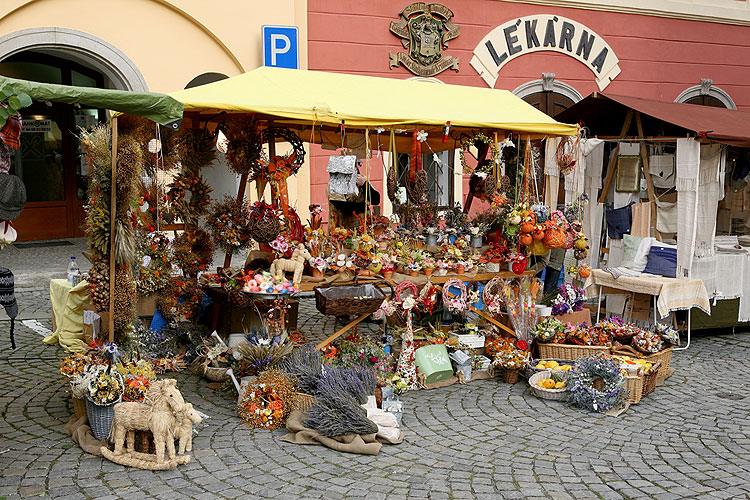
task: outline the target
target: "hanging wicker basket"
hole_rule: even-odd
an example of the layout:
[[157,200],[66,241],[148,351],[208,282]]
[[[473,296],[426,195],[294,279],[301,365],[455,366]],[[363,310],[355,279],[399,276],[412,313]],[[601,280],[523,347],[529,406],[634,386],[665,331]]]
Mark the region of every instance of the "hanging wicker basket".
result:
[[105,405],[99,405],[93,402],[87,394],[86,401],[86,409],[90,428],[94,437],[98,440],[106,439],[109,435],[114,417],[114,406],[123,400],[120,396],[115,402]]
[[252,221],[250,225],[250,233],[253,239],[261,243],[267,243],[273,241],[281,233],[281,223],[279,219],[276,215],[269,212],[266,212],[259,218]]

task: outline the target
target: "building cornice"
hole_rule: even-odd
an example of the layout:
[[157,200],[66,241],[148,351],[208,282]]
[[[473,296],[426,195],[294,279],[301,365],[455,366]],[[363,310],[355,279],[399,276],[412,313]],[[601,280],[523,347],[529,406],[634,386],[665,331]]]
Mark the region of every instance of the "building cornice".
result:
[[518,3],[582,9],[652,16],[657,17],[698,21],[737,25],[750,26],[750,0],[740,1],[734,0],[611,0],[606,2],[594,0],[496,0],[501,2]]

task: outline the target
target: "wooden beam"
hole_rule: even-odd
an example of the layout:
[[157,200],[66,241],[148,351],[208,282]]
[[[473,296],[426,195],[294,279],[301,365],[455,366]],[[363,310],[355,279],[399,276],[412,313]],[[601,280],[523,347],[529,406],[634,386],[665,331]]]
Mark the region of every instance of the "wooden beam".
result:
[[[602,192],[599,198],[599,203],[605,203],[613,179],[617,169],[616,166],[616,160],[619,154],[619,142],[612,154],[608,168],[606,179],[605,179]],[[620,136],[620,138],[626,137],[631,125],[634,113],[632,109],[628,111],[624,121]]]
[[110,243],[109,276],[110,280],[109,287],[109,341],[114,342],[114,306],[115,270],[115,254],[114,250],[115,228],[116,206],[116,182],[117,160],[118,138],[118,120],[116,115],[112,120],[111,124],[112,130],[111,174],[110,218]]
[[325,347],[344,333],[352,328],[361,322],[368,317],[372,313],[367,313],[362,315],[358,318],[352,321],[317,345],[316,344],[316,349],[319,350]]
[[[654,235],[658,241],[662,241],[661,235],[657,228],[657,208],[655,204],[656,199],[653,181],[649,168],[648,149],[646,143],[642,141],[640,144],[640,149],[642,160],[643,170],[647,183],[648,198],[651,205],[650,208],[651,224],[654,229]],[[640,112],[635,112],[635,118],[639,137],[644,139],[644,131]]]

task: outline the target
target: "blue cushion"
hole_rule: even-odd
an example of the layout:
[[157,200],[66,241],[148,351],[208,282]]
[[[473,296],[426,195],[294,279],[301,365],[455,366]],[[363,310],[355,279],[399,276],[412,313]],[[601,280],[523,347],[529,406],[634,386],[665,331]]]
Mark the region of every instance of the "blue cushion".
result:
[[656,243],[651,246],[646,267],[643,271],[645,273],[674,278],[676,277],[677,263],[677,248],[673,246],[666,246]]

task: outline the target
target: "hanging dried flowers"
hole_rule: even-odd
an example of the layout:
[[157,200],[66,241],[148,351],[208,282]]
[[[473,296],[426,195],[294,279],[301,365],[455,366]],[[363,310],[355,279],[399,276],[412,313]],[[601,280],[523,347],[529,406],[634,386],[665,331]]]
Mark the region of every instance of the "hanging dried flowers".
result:
[[169,318],[174,318],[190,321],[194,319],[199,311],[203,293],[196,278],[178,277],[173,277],[172,286],[172,294],[160,299],[158,305],[160,312]]
[[193,129],[185,127],[178,133],[175,142],[175,153],[182,165],[184,171],[197,175],[200,170],[212,162],[216,156],[213,138],[202,129]]
[[260,161],[263,154],[263,141],[255,121],[252,118],[244,117],[231,123],[227,131],[229,142],[226,154],[229,168],[239,175],[243,175],[247,174],[249,180],[257,179],[262,170],[262,165]]
[[168,195],[173,205],[175,210],[183,220],[193,221],[205,214],[210,201],[210,193],[212,189],[198,173],[182,172],[176,175],[172,183],[169,187]]
[[169,286],[171,273],[172,251],[171,245],[167,236],[160,233],[151,233],[147,234],[141,234],[137,242],[138,255],[140,263],[136,285],[137,291],[142,295],[149,295],[160,291]]
[[223,201],[214,203],[209,216],[211,223],[210,228],[213,239],[220,248],[229,253],[236,253],[247,248],[252,243],[250,225],[251,220],[248,213],[248,207],[244,200],[238,200],[234,199],[229,196],[225,196]]
[[207,232],[197,226],[192,225],[186,227],[184,232],[174,239],[173,243],[174,255],[174,261],[187,277],[197,277],[198,272],[207,270],[213,259],[213,246],[210,237]]

